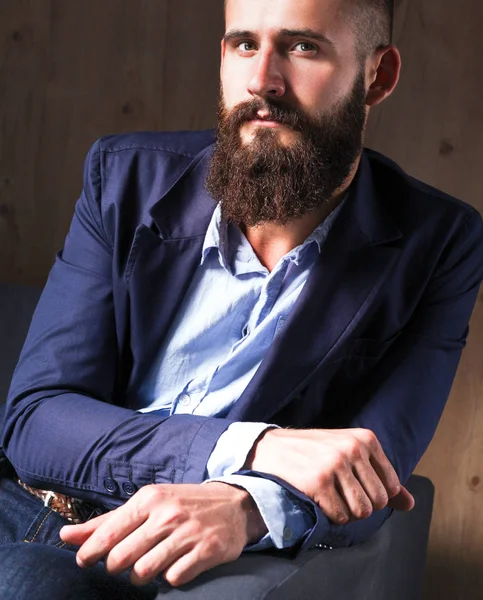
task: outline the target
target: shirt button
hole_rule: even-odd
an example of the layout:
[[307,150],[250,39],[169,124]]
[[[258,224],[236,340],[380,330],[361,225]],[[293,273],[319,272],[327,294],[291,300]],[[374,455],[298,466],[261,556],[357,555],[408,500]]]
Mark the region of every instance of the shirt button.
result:
[[179,404],[182,406],[188,406],[191,402],[191,398],[189,394],[188,393],[184,393],[180,396],[179,400]]
[[285,542],[288,542],[292,540],[293,534],[291,528],[287,527],[285,527],[283,533],[283,538]]
[[129,496],[130,496],[134,495],[137,490],[137,487],[131,482],[127,482],[123,483],[122,488],[125,494]]
[[113,494],[118,491],[118,487],[117,483],[114,479],[110,478],[108,478],[104,480],[104,486],[107,492],[111,493],[109,494]]

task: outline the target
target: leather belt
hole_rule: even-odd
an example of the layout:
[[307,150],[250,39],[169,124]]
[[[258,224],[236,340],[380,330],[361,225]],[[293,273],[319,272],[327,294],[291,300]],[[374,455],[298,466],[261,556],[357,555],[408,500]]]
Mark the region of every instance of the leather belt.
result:
[[17,479],[18,484],[29,493],[43,501],[44,505],[59,514],[73,524],[78,524],[83,523],[95,516],[102,514],[102,510],[94,507],[83,501],[60,493],[34,488]]

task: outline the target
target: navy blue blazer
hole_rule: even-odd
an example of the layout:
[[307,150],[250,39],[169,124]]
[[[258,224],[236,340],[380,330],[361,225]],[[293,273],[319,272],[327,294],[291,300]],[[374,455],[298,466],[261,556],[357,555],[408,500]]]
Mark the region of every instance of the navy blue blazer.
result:
[[[348,200],[342,208],[292,314],[250,384],[232,409],[220,419],[178,414],[168,418],[135,412],[137,393],[170,326],[200,260],[202,243],[216,203],[203,187],[213,145],[213,132],[127,134],[103,138],[92,147],[86,160],[83,189],[63,251],[59,253],[39,303],[9,393],[3,441],[6,455],[26,484],[56,490],[114,508],[140,487],[152,483],[203,482],[207,460],[221,434],[234,421],[260,421],[301,428],[363,427],[374,431],[403,482],[409,477],[432,438],[449,393],[468,330],[468,324],[483,274],[483,225],[475,209],[409,177],[397,165],[379,154],[366,150]],[[343,546],[365,540],[390,515],[388,509],[374,513],[369,519],[344,526],[331,525],[323,513],[300,492],[292,490],[312,507],[318,523],[303,542],[304,549],[318,543]]]

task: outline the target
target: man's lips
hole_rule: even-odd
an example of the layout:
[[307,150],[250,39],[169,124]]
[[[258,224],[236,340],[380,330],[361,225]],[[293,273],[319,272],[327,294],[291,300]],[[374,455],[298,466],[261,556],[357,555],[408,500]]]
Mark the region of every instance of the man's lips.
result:
[[250,120],[251,125],[260,126],[274,128],[282,126],[287,126],[287,125],[279,121],[270,120],[266,119],[254,119]]

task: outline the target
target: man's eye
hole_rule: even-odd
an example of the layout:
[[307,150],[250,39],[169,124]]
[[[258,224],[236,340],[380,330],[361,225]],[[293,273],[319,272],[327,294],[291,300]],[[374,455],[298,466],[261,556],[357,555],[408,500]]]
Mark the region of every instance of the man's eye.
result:
[[296,44],[294,48],[299,51],[303,53],[315,52],[318,49],[315,45],[308,42],[301,42],[297,44]]
[[251,52],[251,51],[255,50],[255,45],[253,42],[245,41],[241,41],[237,46],[237,48],[243,52]]

